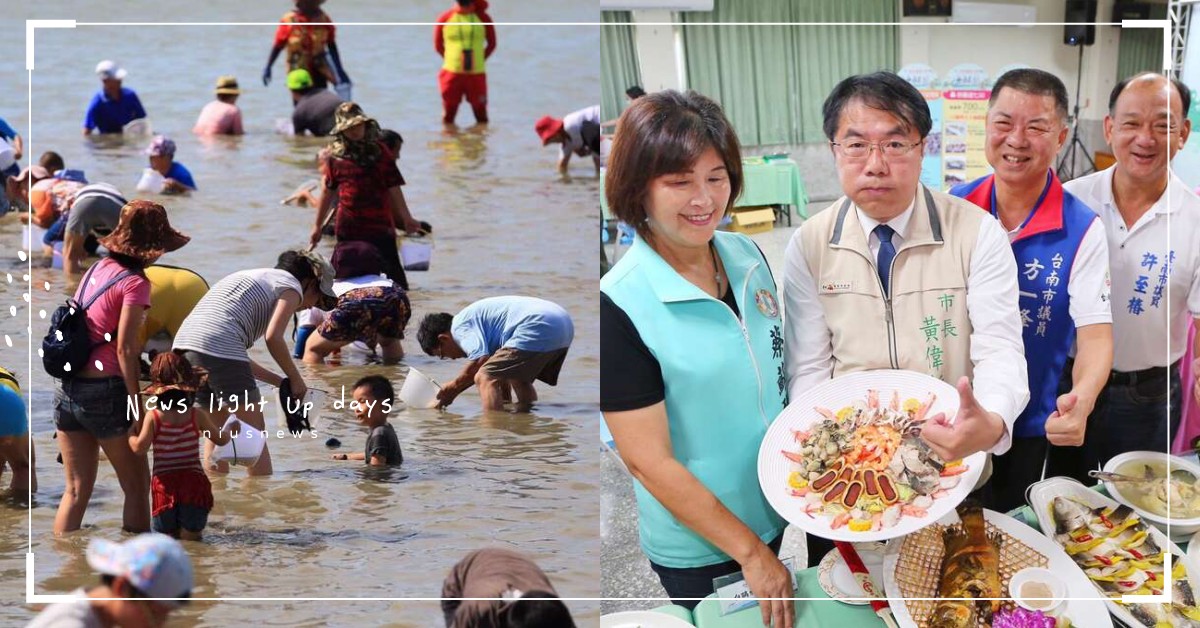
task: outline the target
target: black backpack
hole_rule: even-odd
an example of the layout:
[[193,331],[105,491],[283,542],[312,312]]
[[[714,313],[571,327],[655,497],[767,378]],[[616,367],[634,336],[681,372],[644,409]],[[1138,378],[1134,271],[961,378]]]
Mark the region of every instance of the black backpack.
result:
[[[47,373],[58,379],[68,379],[84,369],[92,351],[97,345],[91,343],[86,313],[87,309],[110,288],[119,281],[132,274],[130,270],[125,270],[107,282],[82,305],[73,298],[68,299],[64,305],[58,307],[52,315],[49,330],[43,339],[40,352],[42,356],[43,365]],[[85,295],[91,275],[99,264],[91,267],[82,279],[79,295],[82,299]]]

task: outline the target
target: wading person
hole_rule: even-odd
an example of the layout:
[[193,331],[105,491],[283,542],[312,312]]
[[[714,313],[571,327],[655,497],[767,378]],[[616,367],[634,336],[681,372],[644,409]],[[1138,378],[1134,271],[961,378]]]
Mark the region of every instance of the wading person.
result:
[[139,333],[150,303],[150,286],[143,269],[165,253],[182,248],[190,239],[171,228],[164,207],[150,201],[135,200],[123,207],[117,228],[100,242],[110,253],[87,271],[73,298],[85,306],[89,338],[93,348],[84,365],[76,365],[72,375],[60,380],[55,397],[54,421],[67,484],[55,518],[54,531],[58,534],[79,529],[94,487],[101,449],[112,466],[124,495],[123,529],[139,533],[150,529],[149,494],[149,471],[145,457],[136,454],[129,446],[128,433],[139,403]]

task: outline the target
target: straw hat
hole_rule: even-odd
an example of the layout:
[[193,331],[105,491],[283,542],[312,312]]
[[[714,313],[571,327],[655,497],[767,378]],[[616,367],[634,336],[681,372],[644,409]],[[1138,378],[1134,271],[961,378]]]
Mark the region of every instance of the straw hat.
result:
[[338,106],[335,112],[335,125],[331,132],[333,134],[338,134],[357,124],[371,122],[373,119],[365,115],[362,109],[357,103],[351,102],[344,102]]
[[311,264],[319,282],[319,288],[322,293],[330,297],[335,297],[337,296],[333,290],[333,284],[335,276],[334,268],[325,257],[316,251],[312,251],[297,249],[296,252]]
[[170,226],[166,211],[162,206],[150,200],[132,200],[122,208],[118,225],[109,235],[100,239],[100,244],[110,251],[142,260],[149,260],[180,248],[189,242],[190,238],[178,232]]
[[217,78],[215,92],[218,95],[239,95],[241,92],[236,77],[232,75],[224,75]]

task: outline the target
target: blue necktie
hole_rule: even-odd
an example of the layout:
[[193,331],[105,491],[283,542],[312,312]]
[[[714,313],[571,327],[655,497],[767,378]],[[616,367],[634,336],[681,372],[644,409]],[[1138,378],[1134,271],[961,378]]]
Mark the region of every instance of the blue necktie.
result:
[[891,263],[896,254],[895,248],[892,242],[892,238],[895,234],[895,230],[885,224],[880,224],[872,232],[880,239],[880,246],[877,257],[877,270],[883,286],[885,294],[890,295],[890,281]]

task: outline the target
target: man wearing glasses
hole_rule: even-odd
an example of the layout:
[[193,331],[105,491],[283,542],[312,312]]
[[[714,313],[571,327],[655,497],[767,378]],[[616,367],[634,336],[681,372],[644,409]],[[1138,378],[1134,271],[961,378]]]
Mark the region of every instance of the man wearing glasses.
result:
[[931,126],[930,110],[920,92],[892,72],[849,77],[838,84],[823,105],[824,124],[845,196],[807,222],[794,234],[786,250],[783,295],[786,316],[785,355],[791,398],[834,376],[867,369],[907,369],[928,374],[957,386],[962,401],[956,417],[935,416],[926,422],[921,437],[946,461],[983,451],[1001,454],[1009,448],[1013,424],[1028,400],[1026,369],[1021,342],[1016,262],[1000,225],[966,201],[919,186],[923,142]]
[[[987,506],[1003,512],[1024,504],[1025,488],[1046,476],[1067,475],[1087,480],[1082,448],[1088,417],[1111,369],[1113,346],[1108,264],[1108,249],[1103,224],[1089,207],[1065,190],[1052,169],[1054,158],[1067,138],[1068,96],[1062,81],[1046,71],[1023,67],[1003,74],[992,88],[986,122],[986,155],[994,173],[950,190],[990,213],[1005,230],[1017,261],[1021,321],[1031,400],[1014,424],[1012,449],[993,460],[994,472],[984,498]],[[1067,356],[1075,344],[1078,358],[1072,364]]]

